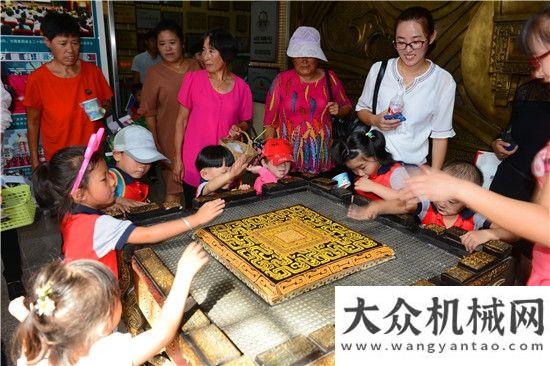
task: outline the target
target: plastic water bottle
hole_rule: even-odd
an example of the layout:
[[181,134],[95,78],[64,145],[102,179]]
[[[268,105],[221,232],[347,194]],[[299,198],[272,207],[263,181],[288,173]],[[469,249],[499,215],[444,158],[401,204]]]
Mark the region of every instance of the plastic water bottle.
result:
[[389,114],[391,115],[402,114],[403,112],[404,106],[403,93],[398,93],[390,100],[389,109]]
[[407,129],[403,123],[406,119],[403,115],[404,106],[403,93],[399,92],[391,98],[388,110],[388,114],[383,117],[386,119],[397,119],[401,122],[397,129],[393,131],[394,133],[405,134]]

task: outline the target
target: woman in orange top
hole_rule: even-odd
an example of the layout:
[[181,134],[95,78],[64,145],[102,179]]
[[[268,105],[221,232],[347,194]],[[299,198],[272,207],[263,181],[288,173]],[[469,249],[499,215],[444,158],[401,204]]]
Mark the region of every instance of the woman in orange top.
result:
[[31,164],[33,169],[39,165],[38,150],[38,133],[40,132],[46,159],[50,159],[54,153],[64,147],[76,145],[86,145],[90,135],[96,131],[101,126],[99,121],[91,121],[80,105],[83,101],[97,98],[102,106],[108,111],[112,92],[100,69],[93,64],[79,59],[80,43],[79,26],[70,14],[50,13],[44,17],[41,28],[46,46],[50,49],[53,59],[36,70],[29,76],[25,91],[24,104],[27,108],[28,139],[31,156]]

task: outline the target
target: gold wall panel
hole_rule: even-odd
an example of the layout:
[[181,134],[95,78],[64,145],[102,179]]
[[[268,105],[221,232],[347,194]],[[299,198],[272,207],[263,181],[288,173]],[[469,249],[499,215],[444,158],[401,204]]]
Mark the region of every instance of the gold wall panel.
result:
[[329,67],[335,70],[342,80],[350,97],[355,101],[360,96],[366,76],[373,63],[396,55],[391,42],[393,38],[395,20],[401,11],[411,6],[419,5],[428,8],[434,16],[436,23],[437,37],[435,46],[428,55],[431,60],[451,73],[457,84],[454,122],[458,135],[451,141],[451,148],[463,152],[472,152],[480,148],[485,148],[508,121],[510,113],[510,103],[513,99],[517,86],[530,78],[527,60],[517,45],[516,38],[524,21],[549,2],[520,1],[474,2],[461,1],[411,2],[335,1],[307,2],[291,2],[291,34],[296,27],[303,25],[313,26],[320,30],[322,38],[322,46],[329,60]]

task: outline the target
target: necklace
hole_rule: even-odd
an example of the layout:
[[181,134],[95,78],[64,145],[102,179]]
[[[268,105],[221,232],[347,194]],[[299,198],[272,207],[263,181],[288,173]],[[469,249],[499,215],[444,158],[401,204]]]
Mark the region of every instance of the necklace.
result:
[[217,85],[212,85],[214,89],[215,90],[219,92],[224,90],[221,89],[221,88],[225,83],[230,81],[231,78],[229,74],[227,78],[226,77],[225,73],[220,80],[218,83],[217,80],[215,80],[215,76],[211,76],[211,75],[208,76],[209,80],[211,80],[212,83],[216,83],[217,82]]
[[185,60],[183,60],[177,63],[172,63],[168,64],[163,62],[163,65],[176,72],[181,73],[181,71],[186,65],[186,64]]

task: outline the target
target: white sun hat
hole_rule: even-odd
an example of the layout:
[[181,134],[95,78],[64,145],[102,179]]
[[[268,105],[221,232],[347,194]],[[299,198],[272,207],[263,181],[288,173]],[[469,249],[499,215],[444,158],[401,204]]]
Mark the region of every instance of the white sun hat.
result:
[[295,57],[313,57],[324,61],[328,61],[320,45],[320,34],[318,30],[312,27],[302,26],[296,29],[291,38],[287,50],[287,56],[294,58]]

